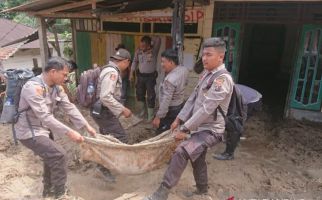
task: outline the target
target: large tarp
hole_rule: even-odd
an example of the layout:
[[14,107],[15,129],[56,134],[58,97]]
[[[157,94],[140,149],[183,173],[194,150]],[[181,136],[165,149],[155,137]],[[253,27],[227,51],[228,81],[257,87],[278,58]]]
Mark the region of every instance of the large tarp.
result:
[[85,137],[85,141],[81,145],[81,159],[91,161],[98,163],[111,170],[121,174],[133,175],[137,174],[141,174],[158,168],[169,161],[176,146],[176,143],[169,130],[155,137],[136,144],[130,145],[122,143],[113,137],[111,136],[102,135],[98,134],[96,138]]

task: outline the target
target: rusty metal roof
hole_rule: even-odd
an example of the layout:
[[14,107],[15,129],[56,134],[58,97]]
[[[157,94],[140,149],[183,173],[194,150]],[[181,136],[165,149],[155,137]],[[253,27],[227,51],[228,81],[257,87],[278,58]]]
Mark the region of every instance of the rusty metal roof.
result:
[[[107,15],[122,13],[127,13],[132,12],[153,10],[166,8],[172,6],[172,0],[110,0],[45,0],[36,0],[1,12],[26,12],[32,15],[47,17],[58,18],[93,18],[98,16],[102,14],[109,14]],[[187,2],[199,4],[209,4],[209,0],[188,0]]]
[[0,28],[1,26],[0,33],[0,60],[4,60],[9,58],[11,56],[19,49],[33,49],[40,48],[40,46],[38,38],[38,30],[15,22],[10,20],[0,18]]
[[[28,40],[27,37],[33,34],[38,30],[22,24],[20,24],[10,20],[0,18],[0,28],[1,26],[0,33],[0,47],[1,47],[19,39],[21,39],[21,41],[19,41],[15,42],[15,43]],[[39,42],[35,42],[37,41],[23,45],[22,48],[39,48]]]

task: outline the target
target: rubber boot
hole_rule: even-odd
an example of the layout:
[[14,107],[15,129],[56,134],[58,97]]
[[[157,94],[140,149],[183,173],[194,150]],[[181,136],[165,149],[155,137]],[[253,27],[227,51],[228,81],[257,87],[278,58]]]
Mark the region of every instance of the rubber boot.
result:
[[143,118],[145,118],[146,113],[145,110],[145,103],[140,101],[138,101],[137,100],[136,107],[138,111],[138,117]]
[[153,120],[154,116],[154,108],[147,108],[148,116],[147,121],[150,122]]
[[146,197],[142,200],[167,200],[168,198],[169,192],[170,194],[170,189],[166,188],[162,183],[159,188],[151,195],[147,197]]

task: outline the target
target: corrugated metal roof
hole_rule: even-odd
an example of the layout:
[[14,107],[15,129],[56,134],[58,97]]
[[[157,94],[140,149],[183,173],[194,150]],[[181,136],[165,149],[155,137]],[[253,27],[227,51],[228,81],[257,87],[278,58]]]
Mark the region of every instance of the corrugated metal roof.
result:
[[[0,18],[0,60],[4,60],[9,58],[11,56],[19,49],[33,49],[40,48],[40,46],[38,38],[37,29],[32,28],[15,22],[10,20]],[[4,48],[4,45],[8,45],[6,46]]]
[[[68,8],[59,10],[66,12],[72,12],[88,10],[92,10],[92,0],[75,0],[71,1],[61,0],[36,0],[26,4],[11,8],[3,12],[11,11],[10,12],[14,11],[31,12],[37,12],[62,6],[76,3],[72,9]],[[172,1],[173,0],[164,0],[160,1],[150,0],[131,0],[127,1],[121,0],[96,0],[96,5],[98,9],[102,9],[117,8],[119,4],[120,6],[125,5],[129,5],[128,8],[132,8],[130,5],[134,4],[142,6],[138,8],[137,6],[136,11],[140,10],[145,9],[151,10],[156,9],[161,6],[164,8],[165,3],[167,8]],[[147,9],[144,5],[148,4],[150,5]],[[79,6],[76,5],[79,4]],[[129,9],[124,9],[127,10]]]
[[[97,17],[96,14],[112,14],[125,13],[163,9],[171,6],[173,0],[110,0],[71,0],[67,1],[59,0],[35,0],[35,1],[3,11],[1,12],[28,12],[29,14],[46,17],[57,18],[92,18]],[[193,4],[191,3],[202,5],[208,5],[211,0],[186,0],[186,3]]]
[[[0,18],[0,47],[2,47],[2,46],[18,39],[22,38],[35,32],[37,29],[32,28],[15,22],[10,20]],[[31,43],[33,44],[28,44],[27,48],[39,48],[39,43]]]

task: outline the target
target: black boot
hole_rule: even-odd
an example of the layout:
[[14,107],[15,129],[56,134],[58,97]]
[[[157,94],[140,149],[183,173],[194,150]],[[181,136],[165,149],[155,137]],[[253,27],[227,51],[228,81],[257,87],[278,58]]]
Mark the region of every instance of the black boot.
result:
[[169,189],[162,184],[161,184],[159,188],[151,195],[147,197],[146,197],[142,200],[167,200],[168,198],[169,192],[170,194],[170,189]]
[[214,158],[218,160],[233,160],[234,159],[234,155],[226,152],[224,152],[220,154],[214,154],[213,157]]
[[218,155],[219,154],[214,154],[213,157],[214,158],[218,160],[233,160],[234,158],[234,152],[237,146],[240,139],[240,133],[236,132],[234,132],[228,131],[227,133],[226,144],[226,148],[224,152]]

